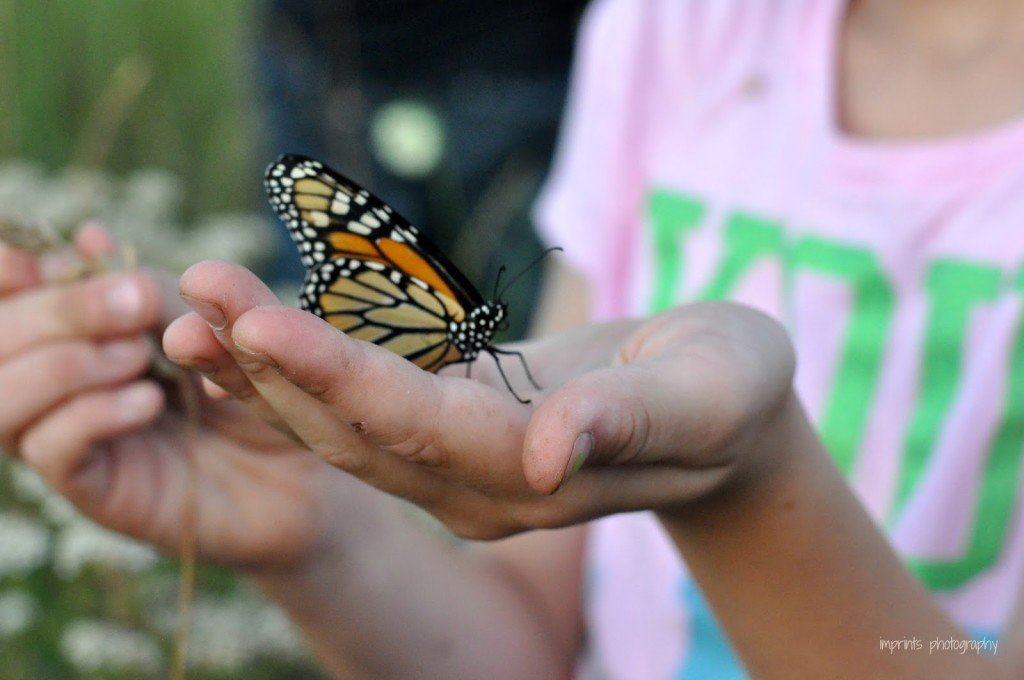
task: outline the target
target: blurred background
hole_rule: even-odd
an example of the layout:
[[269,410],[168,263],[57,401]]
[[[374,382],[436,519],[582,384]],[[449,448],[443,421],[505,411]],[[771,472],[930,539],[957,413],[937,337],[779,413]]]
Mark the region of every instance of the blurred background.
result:
[[[85,220],[98,219],[136,246],[144,263],[177,272],[202,259],[230,259],[254,268],[292,303],[303,273],[285,230],[272,219],[261,189],[263,167],[282,152],[300,153],[320,158],[369,188],[426,231],[483,291],[491,291],[500,264],[517,273],[542,250],[528,221],[531,202],[546,172],[564,99],[575,29],[584,2],[565,0],[474,1],[462,0],[241,0],[157,2],[138,0],[0,0],[0,216],[69,232]],[[0,678],[129,678],[162,676],[169,666],[178,580],[177,562],[89,523],[28,470],[0,457]],[[199,570],[190,647],[189,678],[320,678],[288,620],[227,571],[205,567]],[[536,267],[508,293],[513,325],[505,340],[525,333],[544,267]]]

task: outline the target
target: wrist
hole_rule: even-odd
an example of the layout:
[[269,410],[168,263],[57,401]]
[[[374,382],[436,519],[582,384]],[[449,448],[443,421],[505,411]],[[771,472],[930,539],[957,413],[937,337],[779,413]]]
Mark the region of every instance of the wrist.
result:
[[272,559],[242,569],[245,576],[255,583],[267,596],[285,605],[292,611],[315,605],[324,590],[336,590],[341,580],[351,573],[348,563],[353,555],[359,554],[362,544],[372,540],[381,532],[382,516],[391,504],[383,495],[348,475],[331,470],[320,473],[308,492],[320,500],[313,520],[318,527],[310,530],[315,536],[304,550],[293,559],[283,563]]
[[674,506],[655,510],[662,524],[684,526],[695,521],[705,522],[709,513],[762,501],[780,489],[796,458],[819,445],[816,434],[808,422],[801,403],[792,389],[788,389],[775,406],[742,428],[719,455],[720,459],[728,461],[723,474],[718,475],[718,482],[701,495]]

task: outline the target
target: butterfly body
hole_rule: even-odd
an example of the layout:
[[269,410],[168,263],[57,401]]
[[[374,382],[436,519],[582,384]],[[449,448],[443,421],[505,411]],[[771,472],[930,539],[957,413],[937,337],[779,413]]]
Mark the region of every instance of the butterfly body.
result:
[[474,361],[481,353],[508,354],[491,345],[507,316],[507,306],[501,300],[485,301],[477,290],[431,242],[397,212],[363,188],[316,160],[286,154],[267,168],[265,184],[272,207],[288,228],[307,271],[299,305],[353,337],[380,345],[433,372],[450,364]]

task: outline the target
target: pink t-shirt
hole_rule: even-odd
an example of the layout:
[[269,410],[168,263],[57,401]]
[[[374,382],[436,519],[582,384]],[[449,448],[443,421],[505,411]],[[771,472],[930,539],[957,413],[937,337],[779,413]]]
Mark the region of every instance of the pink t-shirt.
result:
[[[901,142],[860,140],[843,135],[835,123],[836,42],[844,4],[839,0],[604,0],[593,3],[583,23],[573,87],[559,154],[536,211],[540,229],[591,282],[596,319],[652,313],[687,300],[729,297],[780,318],[790,331],[798,356],[797,388],[824,441],[865,505],[907,563],[957,621],[973,636],[998,636],[1024,578],[1024,526],[1019,494],[1024,433],[1024,121],[956,138]],[[588,673],[603,678],[735,677],[742,673],[672,546],[649,513],[607,518],[591,526],[587,565]]]

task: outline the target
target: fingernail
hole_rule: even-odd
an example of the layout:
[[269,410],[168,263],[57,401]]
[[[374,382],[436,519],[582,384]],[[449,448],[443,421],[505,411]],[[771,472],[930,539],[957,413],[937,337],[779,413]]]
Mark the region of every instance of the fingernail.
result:
[[235,341],[235,347],[240,351],[252,359],[276,369],[280,368],[277,364],[268,354],[253,350]]
[[110,342],[103,345],[100,350],[103,358],[113,362],[122,362],[134,358],[139,350],[137,341],[129,340]]
[[203,358],[194,357],[178,358],[170,358],[171,361],[184,370],[196,371],[203,374],[211,374],[215,372],[216,368],[213,363]]
[[183,294],[182,297],[189,306],[215,330],[223,330],[226,326],[227,322],[226,317],[223,311],[218,305],[197,299]]
[[560,490],[569,480],[582,467],[594,448],[594,438],[592,434],[588,432],[584,432],[577,436],[574,442],[571,454],[559,488]]
[[149,412],[152,405],[153,397],[152,386],[145,383],[139,383],[131,386],[121,391],[118,397],[118,403],[122,417],[128,420],[133,420],[140,417]]
[[105,293],[105,303],[111,314],[124,321],[133,321],[141,314],[143,302],[143,296],[137,281],[130,279],[123,279],[111,285]]

